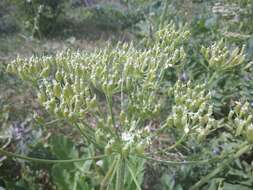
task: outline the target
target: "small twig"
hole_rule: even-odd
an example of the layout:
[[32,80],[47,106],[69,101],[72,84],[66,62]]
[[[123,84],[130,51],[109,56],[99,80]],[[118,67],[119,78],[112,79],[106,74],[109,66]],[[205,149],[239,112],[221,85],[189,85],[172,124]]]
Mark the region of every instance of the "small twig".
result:
[[136,156],[144,159],[153,161],[165,164],[172,165],[199,165],[216,162],[225,158],[226,156],[222,155],[224,156],[218,156],[211,159],[200,160],[188,161],[178,161],[164,160],[158,159],[151,157],[146,156],[134,155]]
[[9,137],[10,138],[6,138],[8,139],[6,143],[1,147],[3,149],[7,147],[10,143],[11,142],[11,138]]
[[[3,149],[7,147],[10,143],[11,142],[11,138],[9,137],[7,141],[1,148]],[[4,156],[2,157],[0,157],[0,162],[2,162],[8,157]],[[0,138],[1,138],[1,137],[0,136]]]
[[48,126],[58,122],[61,121],[65,121],[65,119],[56,119],[45,123],[44,126]]

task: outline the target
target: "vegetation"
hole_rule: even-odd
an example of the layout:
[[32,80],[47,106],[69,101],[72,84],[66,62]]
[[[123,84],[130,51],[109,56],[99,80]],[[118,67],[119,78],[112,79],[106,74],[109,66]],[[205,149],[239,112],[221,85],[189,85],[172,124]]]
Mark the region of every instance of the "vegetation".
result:
[[[253,5],[250,1],[169,1],[127,1],[111,4],[103,2],[98,4],[94,1],[68,1],[22,1],[22,5],[15,1],[7,1],[9,6],[25,16],[18,18],[31,24],[31,30],[26,33],[46,40],[58,35],[57,29],[68,27],[64,23],[70,23],[72,28],[81,23],[92,23],[95,30],[113,31],[114,38],[93,48],[77,50],[75,44],[80,36],[70,32],[72,36],[63,43],[71,43],[70,48],[56,52],[36,52],[33,56],[20,55],[14,58],[3,59],[0,69],[0,122],[1,126],[0,147],[0,189],[39,189],[80,190],[84,189],[99,190],[139,190],[143,189],[176,190],[186,189],[195,190],[208,189],[231,190],[236,189],[249,190],[253,188],[252,149],[253,138],[252,107],[252,65],[251,28]],[[32,12],[23,12],[18,9],[24,6]],[[21,32],[25,33],[22,26],[18,26]]]

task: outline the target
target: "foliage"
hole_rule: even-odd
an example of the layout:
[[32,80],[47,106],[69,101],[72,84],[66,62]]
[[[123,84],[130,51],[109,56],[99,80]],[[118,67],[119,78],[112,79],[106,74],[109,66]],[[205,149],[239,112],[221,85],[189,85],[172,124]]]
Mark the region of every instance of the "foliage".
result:
[[101,4],[101,5],[94,6],[96,7],[90,9],[91,14],[90,19],[94,24],[101,28],[110,29],[124,30],[125,29],[133,26],[137,23],[143,20],[144,14],[143,16],[143,11],[138,9],[129,10],[125,10],[118,6],[117,6],[110,4]]
[[[7,69],[26,81],[30,81],[37,93],[39,102],[48,112],[47,116],[37,112],[32,120],[30,115],[22,121],[15,121],[27,117],[25,113],[13,113],[18,105],[6,104],[8,97],[0,100],[0,122],[4,127],[1,132],[0,145],[6,150],[20,154],[10,154],[1,149],[0,164],[0,185],[7,189],[97,189],[101,188],[116,189],[162,189],[253,189],[252,172],[252,108],[252,61],[251,63],[252,4],[249,0],[217,1],[191,1],[185,0],[173,1],[142,1],[128,0],[122,5],[101,4],[88,7],[79,7],[76,17],[85,23],[87,17],[98,26],[104,28],[109,27],[120,31],[130,26],[132,32],[142,39],[141,43],[120,43],[90,52],[86,51],[66,51],[53,56],[34,57],[26,59],[18,58]],[[0,68],[0,96],[13,77]],[[21,158],[33,162],[24,162],[7,159],[6,156]],[[175,23],[165,27],[172,19]],[[24,110],[37,109],[39,108],[20,108]],[[77,9],[67,8],[75,13]],[[187,21],[187,26],[181,27]],[[36,100],[29,100],[32,104]],[[82,161],[75,161],[76,157]]]
[[25,0],[19,1],[13,0],[13,3],[17,6],[19,13],[20,15],[21,13],[21,18],[24,18],[24,24],[26,27],[31,29],[32,31],[33,36],[40,37],[48,35],[54,30],[56,29],[56,23],[57,19],[62,12],[63,12],[63,8],[65,0]]
[[[25,28],[31,30],[34,37],[48,37],[54,34],[59,34],[61,30],[67,30],[71,28],[65,23],[69,21],[71,26],[76,23],[80,28],[80,26],[85,27],[89,25],[92,27],[97,27],[104,30],[122,30],[133,27],[139,22],[144,19],[144,15],[146,11],[147,7],[139,7],[135,9],[126,9],[122,4],[104,3],[94,2],[86,6],[78,5],[80,6],[74,6],[72,1],[66,0],[30,0],[26,0],[22,1],[12,0],[13,5],[17,6],[17,16],[20,21],[24,24]],[[75,13],[78,12],[78,15]]]
[[[184,54],[183,49],[176,49],[181,43],[182,39],[186,37],[187,33],[175,31],[171,36],[167,30],[162,30],[157,35],[158,40],[162,37],[166,41],[161,44],[157,43],[150,50],[138,51],[131,45],[119,45],[119,48],[113,48],[109,47],[105,50],[99,50],[93,53],[73,53],[59,54],[55,57],[41,58],[33,58],[28,61],[17,59],[14,64],[10,65],[10,69],[19,70],[20,76],[24,79],[32,80],[34,84],[39,85],[39,92],[38,97],[41,104],[45,106],[48,111],[62,119],[67,119],[70,124],[77,127],[86,139],[100,150],[104,150],[107,155],[112,157],[113,163],[105,176],[101,186],[107,186],[107,180],[113,180],[113,170],[118,174],[123,170],[123,176],[126,165],[129,169],[129,175],[135,175],[130,165],[129,161],[125,161],[129,156],[129,154],[141,154],[148,142],[148,137],[143,133],[145,122],[153,118],[158,117],[162,105],[160,101],[156,103],[153,95],[160,92],[163,79],[164,66],[169,67],[169,63],[164,64],[163,60],[170,55],[170,63],[175,64],[179,61],[184,59]],[[155,54],[161,54],[158,64],[150,65],[153,60],[144,58]],[[158,51],[159,47],[165,47],[165,45],[170,43],[173,38],[177,40],[162,52]],[[109,109],[105,110],[102,106],[105,98]],[[96,129],[89,125],[91,121],[96,122]],[[115,166],[120,166],[122,161],[123,169],[114,169]],[[51,76],[55,76],[54,80],[50,80]],[[118,108],[120,115],[115,112]],[[73,64],[68,64],[71,59]],[[139,81],[145,82],[138,85]],[[115,101],[121,101],[118,105]],[[135,177],[132,177],[137,184]],[[149,96],[143,96],[144,93]],[[170,27],[172,31],[175,29]],[[117,96],[120,100],[116,100]]]
[[10,34],[16,32],[18,29],[16,25],[16,22],[14,18],[10,15],[9,15],[12,10],[10,7],[10,5],[9,1],[5,0],[4,0],[0,2],[0,35],[5,34]]
[[[100,185],[100,189],[106,188],[113,189],[141,189],[142,180],[143,164],[145,160],[151,160],[174,166],[179,165],[184,172],[194,171],[203,164],[201,172],[195,174],[194,178],[184,183],[168,184],[163,187],[182,189],[191,186],[191,190],[209,186],[209,181],[214,178],[250,150],[249,141],[251,144],[252,124],[251,109],[248,103],[238,104],[228,115],[224,114],[222,118],[216,117],[213,107],[217,104],[211,99],[217,95],[213,93],[215,88],[223,88],[223,86],[217,86],[216,82],[227,73],[236,72],[237,68],[244,68],[247,63],[244,58],[243,50],[235,49],[230,53],[221,41],[207,48],[203,47],[200,52],[203,56],[207,79],[205,83],[200,85],[200,80],[188,83],[186,78],[180,79],[181,74],[188,62],[183,46],[189,38],[189,32],[184,28],[176,29],[175,25],[169,24],[168,26],[157,31],[152,38],[148,39],[143,42],[144,47],[139,49],[132,44],[119,44],[115,47],[109,45],[105,49],[92,52],[74,52],[70,51],[59,53],[55,56],[33,57],[26,59],[17,58],[13,63],[8,65],[8,70],[17,74],[24,80],[29,81],[37,88],[39,102],[49,113],[57,118],[66,122],[68,126],[76,128],[83,137],[84,142],[92,149],[92,153],[77,153],[72,142],[62,137],[54,137],[50,143],[53,147],[52,152],[58,160],[72,159],[83,156],[94,157],[97,163],[102,163],[101,169],[103,173],[95,172],[96,177],[91,179],[81,168],[88,168],[93,173],[96,167],[92,166],[92,161],[87,161],[77,167],[74,163],[65,165],[68,169],[54,165],[52,170],[55,184],[60,190],[73,185],[78,189],[79,186],[91,185],[95,188]],[[166,161],[169,155],[175,151],[181,153],[174,157],[175,161]],[[94,156],[104,154],[105,158],[96,160]],[[219,146],[219,154],[213,153],[215,146]],[[158,146],[154,143],[157,139],[161,142]],[[159,140],[163,137],[165,141]],[[162,179],[167,178],[165,174]],[[204,177],[199,179],[199,175]]]

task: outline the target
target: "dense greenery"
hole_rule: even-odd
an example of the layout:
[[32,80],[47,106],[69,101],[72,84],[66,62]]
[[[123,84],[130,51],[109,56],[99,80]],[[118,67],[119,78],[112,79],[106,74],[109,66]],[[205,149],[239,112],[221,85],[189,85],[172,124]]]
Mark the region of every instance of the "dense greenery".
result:
[[[252,149],[253,138],[252,109],[252,49],[251,41],[252,29],[250,23],[253,10],[251,1],[172,1],[129,1],[117,4],[97,4],[90,0],[85,7],[72,8],[84,2],[59,1],[54,10],[48,1],[23,1],[41,7],[40,3],[49,3],[43,6],[46,10],[57,11],[53,20],[48,21],[48,12],[40,12],[40,27],[36,27],[32,16],[20,18],[29,21],[36,28],[37,36],[42,37],[42,33],[53,32],[48,25],[60,27],[57,23],[71,15],[71,9],[79,10],[85,18],[79,20],[90,23],[91,19],[99,29],[113,29],[115,24],[118,32],[124,31],[135,35],[125,42],[108,42],[102,47],[91,50],[67,50],[47,55],[27,57],[19,56],[0,67],[0,91],[7,91],[9,85],[13,85],[14,97],[26,93],[30,99],[19,108],[11,103],[13,97],[3,94],[0,103],[0,123],[2,127],[0,139],[0,189],[57,189],[61,190],[76,189],[107,189],[112,190],[159,189],[163,190],[186,189],[194,190],[203,189],[213,190],[215,189],[230,190],[236,189],[249,190],[253,188]],[[21,89],[14,89],[16,84]],[[59,20],[60,12],[64,13]],[[70,9],[70,13],[63,12]]]
[[23,19],[25,27],[31,29],[32,31],[33,36],[40,37],[43,35],[46,35],[56,29],[55,27],[57,19],[61,13],[62,13],[63,9],[64,0],[53,0],[55,1],[47,0],[28,0],[20,1],[12,0],[11,2],[17,6],[17,9],[20,17]]

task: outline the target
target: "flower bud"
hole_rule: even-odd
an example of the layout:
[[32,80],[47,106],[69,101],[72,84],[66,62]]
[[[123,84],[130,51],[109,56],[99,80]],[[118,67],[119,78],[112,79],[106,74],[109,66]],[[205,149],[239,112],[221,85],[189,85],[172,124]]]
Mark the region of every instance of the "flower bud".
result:
[[96,97],[95,95],[92,99],[87,102],[88,106],[87,104],[88,108],[88,109],[92,110],[96,108],[97,106],[97,102]]
[[207,114],[199,118],[200,124],[203,125],[207,124],[207,123],[209,119],[208,115]]
[[75,113],[74,112],[70,112],[68,115],[68,117],[70,121],[74,121],[76,117]]
[[241,109],[241,105],[239,104],[237,104],[234,109],[237,114],[239,114]]
[[169,127],[171,127],[175,124],[174,123],[173,117],[171,117],[169,116],[166,121],[166,125]]
[[69,112],[68,108],[65,108],[63,112],[64,117],[68,117],[69,116]]
[[59,83],[56,83],[53,87],[54,96],[56,97],[60,97],[61,93],[61,87]]
[[124,158],[127,158],[129,154],[130,150],[130,145],[128,142],[122,149],[122,154]]
[[186,126],[187,122],[187,114],[184,114],[182,117],[182,125],[185,126]]
[[58,117],[63,117],[63,113],[61,112],[60,108],[56,107],[54,110],[54,114]]
[[135,148],[135,151],[137,155],[143,155],[145,151],[145,145],[144,144],[140,142],[140,143],[137,144]]
[[228,120],[231,121],[235,113],[233,110],[230,110],[228,117]]
[[124,123],[126,119],[126,115],[124,111],[121,111],[120,114],[119,119],[121,124],[123,124]]
[[58,69],[55,75],[55,78],[57,81],[58,82],[62,81],[63,78],[59,70]]
[[175,127],[180,128],[182,127],[181,118],[180,116],[177,116],[173,118],[173,122],[175,126]]
[[44,68],[40,74],[40,77],[44,77],[45,78],[49,77],[50,71],[50,67],[48,66]]
[[96,141],[98,144],[102,144],[103,137],[104,135],[102,131],[98,129],[95,133],[95,137]]
[[46,96],[45,93],[41,92],[42,93],[38,93],[38,100],[41,105],[43,105],[46,100]]
[[251,125],[252,119],[252,115],[249,115],[246,121],[245,125],[248,126],[250,123]]
[[104,151],[107,156],[108,154],[108,156],[112,154],[112,148],[111,144],[108,143],[105,147]]
[[248,142],[253,143],[253,125],[249,125],[251,126],[248,126],[246,135],[247,137]]

